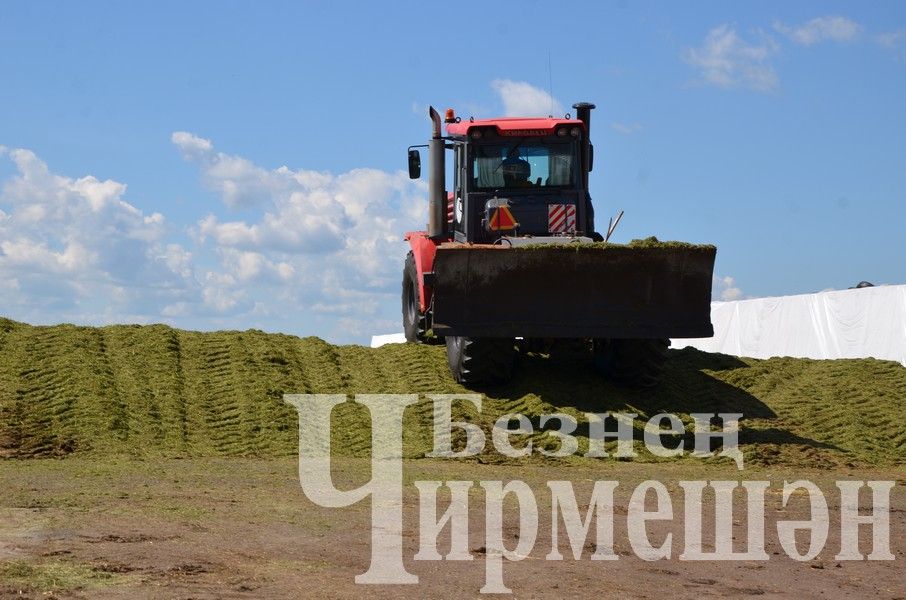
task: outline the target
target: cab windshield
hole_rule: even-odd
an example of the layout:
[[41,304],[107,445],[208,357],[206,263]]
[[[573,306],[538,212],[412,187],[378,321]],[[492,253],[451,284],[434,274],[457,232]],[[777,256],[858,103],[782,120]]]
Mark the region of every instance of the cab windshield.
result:
[[507,188],[538,188],[575,186],[577,168],[576,145],[570,141],[548,141],[536,138],[523,138],[511,142],[476,144],[473,151],[472,175],[477,189],[485,190]]

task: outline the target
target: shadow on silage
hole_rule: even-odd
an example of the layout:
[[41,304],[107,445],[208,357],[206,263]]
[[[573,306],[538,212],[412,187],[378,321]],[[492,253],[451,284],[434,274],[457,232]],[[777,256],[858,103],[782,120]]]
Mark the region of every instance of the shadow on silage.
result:
[[530,394],[536,395],[544,402],[557,407],[572,407],[578,410],[592,412],[634,412],[649,416],[664,412],[676,414],[703,412],[742,413],[744,417],[768,419],[776,417],[775,413],[756,397],[744,390],[726,383],[705,372],[747,367],[745,363],[734,357],[691,350],[671,351],[665,367],[662,383],[655,388],[637,389],[615,386],[594,372],[590,356],[575,354],[548,357],[530,354],[521,356],[518,372],[512,381],[506,385],[486,388],[479,390],[491,397],[514,400]]
[[[635,389],[616,386],[595,373],[589,354],[573,353],[561,356],[522,355],[516,377],[506,385],[480,389],[486,396],[508,403],[516,403],[527,396],[534,396],[554,410],[600,413],[609,412],[634,413],[638,415],[634,434],[637,441],[641,441],[644,421],[660,412],[678,415],[687,423],[691,422],[690,413],[742,413],[739,437],[740,445],[803,447],[818,450],[844,451],[837,446],[802,436],[785,427],[783,420],[762,400],[747,390],[722,380],[717,374],[725,371],[750,368],[749,364],[734,356],[703,352],[690,348],[670,350],[661,384],[654,388]],[[556,428],[556,422],[541,428],[538,415],[528,415],[536,430]],[[589,437],[588,423],[580,419],[576,434],[581,437]],[[687,430],[683,438],[686,448],[692,449],[694,442],[692,432]]]

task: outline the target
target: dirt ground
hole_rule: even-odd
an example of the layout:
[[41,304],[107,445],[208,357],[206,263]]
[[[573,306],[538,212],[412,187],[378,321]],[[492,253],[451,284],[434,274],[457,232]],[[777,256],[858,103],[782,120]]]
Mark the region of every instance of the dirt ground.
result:
[[[906,598],[906,473],[904,469],[823,471],[770,469],[737,471],[731,466],[695,463],[645,464],[612,461],[580,466],[545,463],[499,465],[433,460],[406,461],[404,508],[404,557],[408,570],[421,578],[416,586],[361,586],[353,578],[366,570],[370,559],[370,508],[367,501],[347,508],[320,508],[303,496],[294,459],[227,459],[155,460],[70,458],[63,460],[0,461],[0,598],[445,598],[478,596],[485,576],[483,490],[476,487],[470,499],[470,547],[476,560],[465,562],[427,562],[412,560],[418,549],[418,496],[412,480],[525,480],[534,490],[540,510],[539,535],[532,554],[523,561],[504,564],[504,580],[516,598],[641,598],[686,597]],[[683,544],[682,492],[678,480],[768,480],[766,544],[769,561],[691,562],[678,560]],[[543,560],[551,548],[548,480],[572,480],[583,515],[593,480],[619,480],[614,506],[616,561],[591,561],[589,545],[581,560],[573,560],[561,526],[560,547],[566,559],[558,562]],[[896,480],[891,499],[891,540],[895,561],[836,561],[840,544],[838,479]],[[819,557],[803,564],[787,558],[776,539],[776,520],[808,519],[808,506],[803,497],[781,510],[779,490],[785,480],[812,479],[825,493],[831,513],[830,537]],[[653,478],[667,485],[673,502],[674,521],[648,523],[649,536],[655,545],[673,532],[673,558],[649,563],[634,556],[627,540],[625,506],[636,483]],[[368,479],[368,464],[361,459],[335,460],[333,477],[344,490]],[[504,521],[505,536],[514,538],[518,523],[515,511],[506,510]],[[861,552],[870,550],[870,528],[860,527]],[[866,508],[871,498],[865,493],[860,500]]]

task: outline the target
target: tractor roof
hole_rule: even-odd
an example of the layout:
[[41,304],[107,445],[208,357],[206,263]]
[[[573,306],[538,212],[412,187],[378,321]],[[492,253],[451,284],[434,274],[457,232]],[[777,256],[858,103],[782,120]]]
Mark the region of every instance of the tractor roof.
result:
[[548,135],[553,134],[556,127],[564,125],[574,125],[584,127],[584,123],[577,119],[573,119],[542,117],[537,118],[517,117],[503,117],[505,118],[487,119],[468,121],[447,124],[447,134],[455,136],[467,136],[471,129],[482,127],[496,127],[500,135],[507,136],[519,136]]

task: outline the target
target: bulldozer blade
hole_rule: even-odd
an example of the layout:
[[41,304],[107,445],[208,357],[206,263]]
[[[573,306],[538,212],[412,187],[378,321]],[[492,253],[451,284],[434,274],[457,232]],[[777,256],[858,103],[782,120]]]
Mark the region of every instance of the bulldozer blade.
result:
[[560,338],[660,338],[709,337],[713,335],[710,313],[712,274],[716,251],[715,247],[680,244],[641,248],[628,246],[601,245],[543,246],[512,248],[500,245],[445,244],[438,247],[434,265],[433,296],[433,331],[442,336]]

